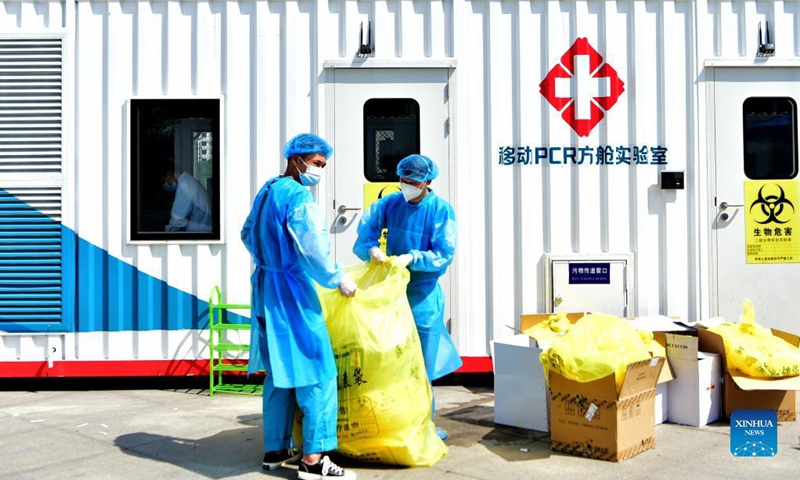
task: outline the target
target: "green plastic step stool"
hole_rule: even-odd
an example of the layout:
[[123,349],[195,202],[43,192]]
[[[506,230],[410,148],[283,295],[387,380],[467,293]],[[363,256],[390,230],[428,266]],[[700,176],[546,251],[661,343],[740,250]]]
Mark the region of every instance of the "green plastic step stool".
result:
[[247,373],[249,363],[224,358],[224,353],[230,351],[249,352],[249,345],[230,343],[224,337],[226,331],[239,330],[250,330],[250,324],[236,324],[224,322],[224,314],[226,310],[237,309],[251,309],[251,305],[239,304],[223,304],[221,291],[218,286],[213,288],[209,300],[209,320],[210,386],[209,397],[217,393],[225,393],[249,395],[258,395],[263,389],[263,385],[259,384],[254,385],[239,383],[225,383],[224,373],[239,372],[239,376]]

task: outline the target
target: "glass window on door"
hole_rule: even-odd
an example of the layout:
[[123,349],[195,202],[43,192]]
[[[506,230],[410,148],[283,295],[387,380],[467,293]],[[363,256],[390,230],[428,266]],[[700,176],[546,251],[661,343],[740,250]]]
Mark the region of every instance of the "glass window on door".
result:
[[396,167],[400,160],[409,155],[420,153],[420,105],[415,99],[370,99],[364,105],[364,174],[366,179],[371,182],[397,182]]
[[793,179],[797,174],[797,110],[795,100],[787,97],[750,97],[743,102],[744,171],[747,177],[754,180],[767,179]]

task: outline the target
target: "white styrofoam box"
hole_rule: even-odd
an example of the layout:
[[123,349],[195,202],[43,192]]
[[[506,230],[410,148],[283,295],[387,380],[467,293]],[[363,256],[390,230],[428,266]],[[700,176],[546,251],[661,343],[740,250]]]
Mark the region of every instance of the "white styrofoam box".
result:
[[536,341],[523,333],[514,336],[493,341],[494,390],[495,410],[495,423],[530,429],[549,433],[549,412],[548,391],[541,362],[539,357],[543,350],[537,346]]
[[656,426],[669,420],[669,383],[662,383],[657,385],[656,389],[654,422]]
[[698,337],[673,334],[667,334],[666,352],[676,378],[667,384],[669,388],[668,408],[669,412],[669,422],[699,427],[716,421],[720,416],[722,397],[722,374],[721,359],[719,355],[699,351]]

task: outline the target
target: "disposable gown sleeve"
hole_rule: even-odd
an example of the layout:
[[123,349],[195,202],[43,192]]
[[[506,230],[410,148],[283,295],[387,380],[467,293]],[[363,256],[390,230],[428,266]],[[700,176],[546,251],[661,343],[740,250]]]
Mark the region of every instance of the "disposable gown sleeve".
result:
[[457,233],[455,215],[453,209],[446,203],[444,207],[439,209],[434,217],[433,233],[431,239],[431,250],[420,250],[412,249],[409,253],[414,257],[408,268],[413,271],[433,272],[438,271],[446,267],[452,262],[456,247]]
[[246,220],[242,228],[240,235],[242,241],[249,253],[253,256],[255,255],[255,249],[253,243],[252,228],[255,220],[254,216],[256,215],[257,210],[256,206],[260,204],[263,200],[263,188],[254,202],[253,207]]
[[170,219],[164,230],[167,231],[178,231],[186,228],[189,222],[188,218],[192,210],[194,203],[190,192],[185,185],[179,184],[176,192],[175,199],[172,206]]
[[322,213],[315,203],[309,202],[304,202],[297,206],[289,213],[287,225],[289,232],[293,239],[300,263],[303,268],[317,283],[327,288],[335,288],[341,283],[343,276],[343,270],[341,265],[334,262],[332,257],[329,236],[326,230]]
[[183,222],[184,224],[188,223],[188,218],[192,210],[194,203],[195,192],[183,183],[180,183],[176,192],[175,199],[171,211],[171,218],[170,223],[178,223]]
[[384,227],[382,219],[383,217],[383,208],[384,202],[379,201],[372,204],[365,215],[362,218],[358,226],[357,233],[357,238],[353,248],[354,254],[361,260],[366,261],[370,260],[369,252],[372,247],[379,246],[379,240]]

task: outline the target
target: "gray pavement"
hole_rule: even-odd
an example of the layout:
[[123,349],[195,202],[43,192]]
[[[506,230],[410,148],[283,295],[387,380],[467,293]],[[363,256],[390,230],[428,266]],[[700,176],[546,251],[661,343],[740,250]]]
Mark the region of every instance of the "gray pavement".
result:
[[[192,389],[146,390],[40,391],[0,391],[0,479],[131,479],[154,478],[161,479],[296,478],[296,471],[287,467],[272,473],[261,472],[261,398],[221,394],[209,398],[206,390]],[[800,479],[800,423],[782,423],[779,428],[779,451],[775,458],[733,458],[729,452],[729,427],[726,422],[699,429],[667,424],[656,426],[657,447],[619,464],[569,456],[551,451],[548,434],[493,424],[493,396],[491,386],[437,386],[437,424],[449,432],[449,454],[431,468],[383,468],[343,462],[358,473],[358,479],[526,479],[530,478],[565,479],[745,479]]]

